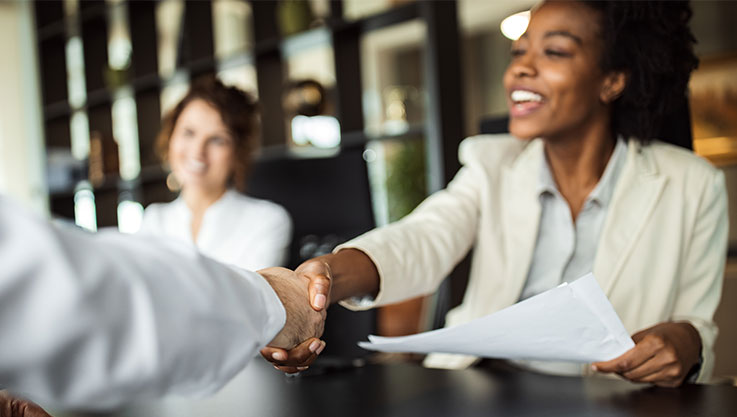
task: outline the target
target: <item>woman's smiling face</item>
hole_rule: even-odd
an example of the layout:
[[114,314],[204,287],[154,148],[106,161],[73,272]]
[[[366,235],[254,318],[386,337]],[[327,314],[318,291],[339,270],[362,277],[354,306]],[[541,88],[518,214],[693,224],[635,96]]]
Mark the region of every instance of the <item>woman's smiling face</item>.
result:
[[190,187],[210,191],[222,192],[227,188],[228,182],[233,173],[235,156],[235,142],[230,132],[216,109],[202,99],[196,99],[189,103],[181,113],[177,120],[170,139],[169,148],[169,160],[172,170],[183,189]]
[[583,134],[590,123],[609,122],[609,107],[602,99],[603,90],[611,83],[611,75],[604,74],[599,65],[603,51],[603,42],[600,35],[600,17],[599,13],[578,1],[546,2],[533,10],[527,30],[513,45],[511,61],[504,75],[504,83],[510,115],[510,132],[519,138],[528,139],[539,137],[553,140],[557,137],[570,137]]

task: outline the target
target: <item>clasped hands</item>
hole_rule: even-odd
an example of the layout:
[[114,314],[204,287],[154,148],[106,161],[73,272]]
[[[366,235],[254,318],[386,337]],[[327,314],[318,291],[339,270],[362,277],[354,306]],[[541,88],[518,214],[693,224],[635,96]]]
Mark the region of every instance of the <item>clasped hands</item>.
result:
[[265,277],[280,298],[287,312],[287,322],[282,330],[267,347],[261,350],[262,356],[279,370],[288,373],[294,373],[305,370],[310,366],[325,347],[325,342],[318,339],[323,332],[330,291],[331,274],[327,264],[315,260],[305,262],[293,272],[284,268],[268,268],[257,272]]
[[275,364],[278,369],[288,373],[293,373],[305,370],[312,364],[325,347],[325,342],[319,339],[323,332],[326,315],[325,302],[322,303],[320,308],[313,308],[309,301],[314,298],[314,293],[308,293],[309,279],[285,268],[274,267],[256,271],[266,279],[278,296],[286,311],[286,322],[282,329],[261,353],[267,360]]

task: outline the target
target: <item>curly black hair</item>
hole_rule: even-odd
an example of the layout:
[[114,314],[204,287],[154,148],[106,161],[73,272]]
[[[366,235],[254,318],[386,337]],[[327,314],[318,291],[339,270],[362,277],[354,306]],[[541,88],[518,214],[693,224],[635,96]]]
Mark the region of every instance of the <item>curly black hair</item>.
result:
[[692,48],[696,41],[688,24],[692,14],[689,1],[622,1],[580,0],[586,5],[600,12],[604,45],[601,66],[604,71],[625,71],[628,76],[628,82],[622,94],[613,104],[612,128],[614,133],[627,138],[635,138],[645,143],[653,139],[666,121],[664,117],[672,112],[686,97],[687,87],[691,72],[698,66],[699,61]]

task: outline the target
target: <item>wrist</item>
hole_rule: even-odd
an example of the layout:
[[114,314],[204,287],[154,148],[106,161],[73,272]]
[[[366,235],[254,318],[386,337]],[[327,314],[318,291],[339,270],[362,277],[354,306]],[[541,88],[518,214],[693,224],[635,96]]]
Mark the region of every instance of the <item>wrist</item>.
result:
[[376,266],[366,253],[360,250],[351,248],[347,248],[339,251],[333,254],[325,255],[327,264],[332,272],[332,280],[331,301],[334,302],[340,301],[348,298],[368,296],[374,297],[378,294],[379,286],[379,275]]

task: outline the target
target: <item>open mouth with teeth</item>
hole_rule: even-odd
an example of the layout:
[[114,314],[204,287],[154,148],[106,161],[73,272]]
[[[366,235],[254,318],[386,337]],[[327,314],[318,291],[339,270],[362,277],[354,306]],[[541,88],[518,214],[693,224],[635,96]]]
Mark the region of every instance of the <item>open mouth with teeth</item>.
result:
[[526,90],[513,90],[510,95],[510,98],[512,105],[510,109],[510,115],[514,117],[524,116],[533,112],[539,108],[542,104],[543,98],[540,94]]

